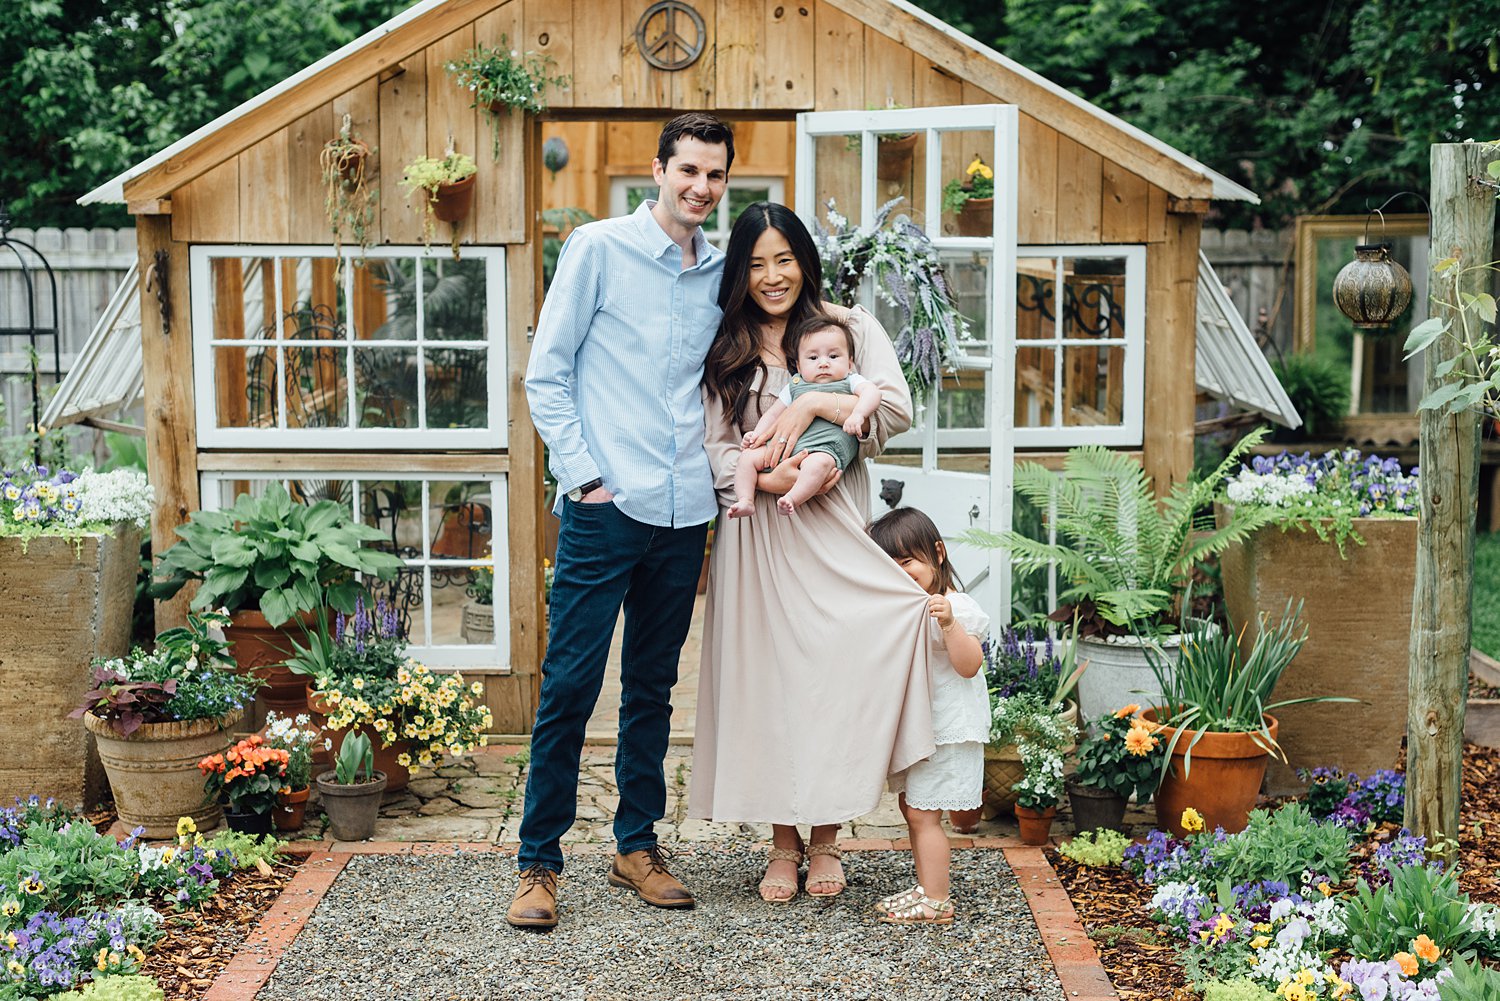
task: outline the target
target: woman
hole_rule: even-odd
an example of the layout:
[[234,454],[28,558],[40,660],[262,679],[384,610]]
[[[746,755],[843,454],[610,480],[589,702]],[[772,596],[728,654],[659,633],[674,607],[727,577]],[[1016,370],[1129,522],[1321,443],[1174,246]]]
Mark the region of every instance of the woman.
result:
[[911,426],[912,401],[889,338],[870,313],[822,302],[820,261],[808,230],[786,206],[761,202],[746,208],[731,233],[719,303],[725,315],[705,365],[706,442],[722,510],[734,502],[733,481],[742,438],[789,380],[783,338],[789,324],[820,310],[848,319],[855,332],[855,369],[882,389],[882,403],[866,424],[858,459],[790,517],[778,513],[774,500],[794,483],[801,458],[795,442],[816,416],[842,423],[855,401],[849,394],[809,393],[799,398],[774,425],[768,439],[774,470],[761,474],[754,517],[717,521],[705,622],[689,814],[720,821],[770,822],[775,844],[760,893],[770,903],[792,900],[804,847],[796,825],[811,824],[807,886],[809,894],[833,897],[846,885],[835,841],[840,824],[875,809],[886,777],[933,753],[928,691],[926,594],[867,537],[870,487],[863,459],[879,454],[889,436]]

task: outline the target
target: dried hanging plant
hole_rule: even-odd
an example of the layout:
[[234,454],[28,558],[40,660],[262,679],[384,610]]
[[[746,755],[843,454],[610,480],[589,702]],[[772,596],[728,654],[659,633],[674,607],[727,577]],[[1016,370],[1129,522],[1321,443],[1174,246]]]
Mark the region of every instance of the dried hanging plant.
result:
[[371,241],[378,198],[378,186],[374,185],[368,171],[372,149],[352,134],[351,115],[345,114],[338,137],[326,143],[320,153],[320,167],[325,190],[325,209],[333,235],[336,252],[336,269],[341,267],[342,257],[341,252],[346,230],[350,239],[360,247],[361,263]]

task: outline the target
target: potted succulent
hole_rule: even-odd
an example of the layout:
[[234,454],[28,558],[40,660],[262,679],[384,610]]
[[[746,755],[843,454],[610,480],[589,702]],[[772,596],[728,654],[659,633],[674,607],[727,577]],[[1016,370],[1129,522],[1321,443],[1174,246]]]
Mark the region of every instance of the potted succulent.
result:
[[1017,795],[1015,811],[1023,842],[1029,845],[1046,845],[1058,802],[1063,791],[1063,762],[1067,750],[1074,740],[1075,730],[1058,719],[1055,704],[1050,704],[1043,698],[1030,693],[1016,695],[1003,701],[994,716],[991,733],[991,744],[1013,743],[1018,747],[1024,774],[1012,787]]
[[304,825],[306,804],[309,799],[314,746],[321,737],[320,731],[309,726],[310,717],[305,714],[292,718],[279,717],[273,711],[267,715],[263,734],[265,746],[286,752],[288,756],[286,768],[287,786],[279,794],[276,808],[274,812],[275,826],[278,831],[297,831]]
[[968,166],[963,177],[950,179],[943,188],[942,211],[956,213],[956,224],[959,235],[985,237],[993,235],[994,171],[977,153],[975,158]]
[[490,116],[494,159],[498,160],[500,153],[500,117],[518,109],[525,113],[540,114],[548,108],[544,89],[550,84],[566,91],[570,83],[570,76],[548,76],[548,69],[555,63],[551,56],[528,51],[524,55],[508,46],[507,37],[502,34],[499,47],[490,47],[480,44],[457,59],[445,64],[445,68],[459,86],[466,88],[474,94],[473,107],[482,109]]
[[226,823],[232,830],[254,834],[270,834],[275,826],[273,813],[280,794],[289,787],[287,772],[289,757],[288,751],[268,746],[260,734],[251,734],[226,751],[207,756],[198,762],[198,769],[205,776],[204,787],[208,795],[223,804]]
[[189,616],[187,625],[158,634],[152,652],[137,647],[125,658],[96,661],[93,668],[94,687],[70,716],[83,719],[87,731],[94,736],[113,793],[119,819],[129,827],[144,827],[146,837],[165,837],[174,833],[179,817],[187,816],[208,829],[219,823],[219,804],[204,795],[202,779],[192,762],[230,746],[229,729],[244,716],[243,706],[252,699],[258,680],[238,673],[223,644],[209,630],[227,624],[227,617],[208,613]]
[[470,156],[450,150],[443,158],[421,156],[406,166],[400,184],[408,196],[421,191],[424,246],[430,246],[437,219],[453,225],[452,247],[454,259],[459,260],[459,233],[457,224],[467,217],[472,205],[477,166]]
[[493,601],[494,571],[491,566],[478,566],[471,571],[471,581],[465,590],[470,600],[463,605],[462,616],[462,631],[465,642],[471,644],[496,644]]
[[1129,797],[1133,795],[1139,804],[1144,804],[1155,792],[1160,781],[1165,748],[1153,725],[1138,717],[1139,705],[1132,704],[1094,718],[1076,750],[1076,769],[1067,784],[1075,829],[1080,832],[1105,828],[1122,832],[1123,817]]
[[329,819],[333,837],[340,841],[357,841],[367,839],[373,834],[387,780],[385,773],[375,769],[371,741],[364,733],[350,731],[342,738],[333,769],[322,773],[316,779],[321,803]]
[[283,662],[290,643],[284,627],[295,617],[307,625],[325,605],[349,613],[364,590],[355,573],[389,580],[404,564],[396,555],[363,546],[367,542],[387,541],[383,533],[371,526],[355,522],[338,502],[326,499],[309,506],[293,501],[280,483],[271,483],[259,498],[242,493],[228,511],[197,510],[176,532],[182,539],[161,555],[152,597],[171,598],[189,579],[201,582],[191,607],[226,609],[232,620],[224,635],[234,644],[234,656],[242,671],[254,672],[269,685],[262,702],[287,717],[306,712],[305,681],[285,669]]
[[369,145],[353,134],[351,116],[346,113],[338,136],[328,141],[320,152],[320,171],[325,190],[325,209],[334,239],[336,263],[343,259],[339,253],[346,230],[363,252],[368,248],[373,230],[379,187],[371,179],[369,168],[373,151]]
[[1277,741],[1278,721],[1270,712],[1285,706],[1313,702],[1355,702],[1346,697],[1318,696],[1270,702],[1279,680],[1308,637],[1300,622],[1301,606],[1288,603],[1278,621],[1261,620],[1254,641],[1243,652],[1234,628],[1219,630],[1201,624],[1192,630],[1180,648],[1180,660],[1173,669],[1158,650],[1146,651],[1162,697],[1158,705],[1141,713],[1148,724],[1160,724],[1157,734],[1166,745],[1161,782],[1156,794],[1158,823],[1181,838],[1185,834],[1180,818],[1187,807],[1196,808],[1209,829],[1220,827],[1231,834],[1243,830],[1259,793],[1270,756],[1285,757]]
[[1079,703],[1085,718],[1094,718],[1146,694],[1145,703],[1157,704],[1147,646],[1162,652],[1163,665],[1168,667],[1190,626],[1192,573],[1200,561],[1217,554],[1270,521],[1274,514],[1264,509],[1241,508],[1217,528],[1204,515],[1218,489],[1246,452],[1265,436],[1263,428],[1244,437],[1206,478],[1177,485],[1159,502],[1150,479],[1134,458],[1098,445],[1070,449],[1060,475],[1032,462],[1016,465],[1015,489],[1048,515],[1058,541],[1049,544],[1014,531],[1001,534],[972,529],[957,538],[971,545],[1009,549],[1015,569],[1025,573],[1057,564],[1061,605],[1049,618],[1062,622],[1074,620],[1080,660],[1089,662],[1088,676],[1079,685]]
[[[1051,707],[1061,726],[1070,731],[1076,730],[1079,717],[1077,704],[1070,697],[1087,665],[1075,665],[1075,644],[1070,640],[1058,641],[1046,634],[1039,638],[1029,629],[1022,631],[1007,627],[983,644],[986,682],[990,695],[992,718],[999,718],[1006,701],[1017,696],[1031,696]],[[1021,752],[1013,740],[992,742],[985,749],[985,796],[991,807],[1012,807],[1018,799],[1014,786],[1025,775]],[[954,818],[955,827],[964,818]]]

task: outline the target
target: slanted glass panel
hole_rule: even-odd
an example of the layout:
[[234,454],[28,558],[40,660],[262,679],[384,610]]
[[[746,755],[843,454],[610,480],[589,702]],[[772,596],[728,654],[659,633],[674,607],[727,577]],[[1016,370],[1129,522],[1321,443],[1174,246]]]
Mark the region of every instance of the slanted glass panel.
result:
[[813,137],[816,220],[827,225],[828,202],[833,201],[836,211],[852,226],[861,226],[861,154],[862,132],[846,135],[822,135]]

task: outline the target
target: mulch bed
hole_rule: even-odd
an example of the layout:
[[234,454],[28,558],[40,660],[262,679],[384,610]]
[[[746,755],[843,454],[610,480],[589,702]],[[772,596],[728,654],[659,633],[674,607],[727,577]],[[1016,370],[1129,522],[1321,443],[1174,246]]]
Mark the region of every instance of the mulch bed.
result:
[[[1127,1001],[1194,1001],[1201,996],[1190,988],[1174,958],[1176,950],[1170,939],[1159,932],[1145,911],[1153,892],[1120,868],[1088,868],[1047,849],[1047,853],[1120,996]],[[1474,900],[1500,904],[1500,751],[1466,744],[1463,775],[1462,828],[1459,838],[1461,864],[1460,885]]]

